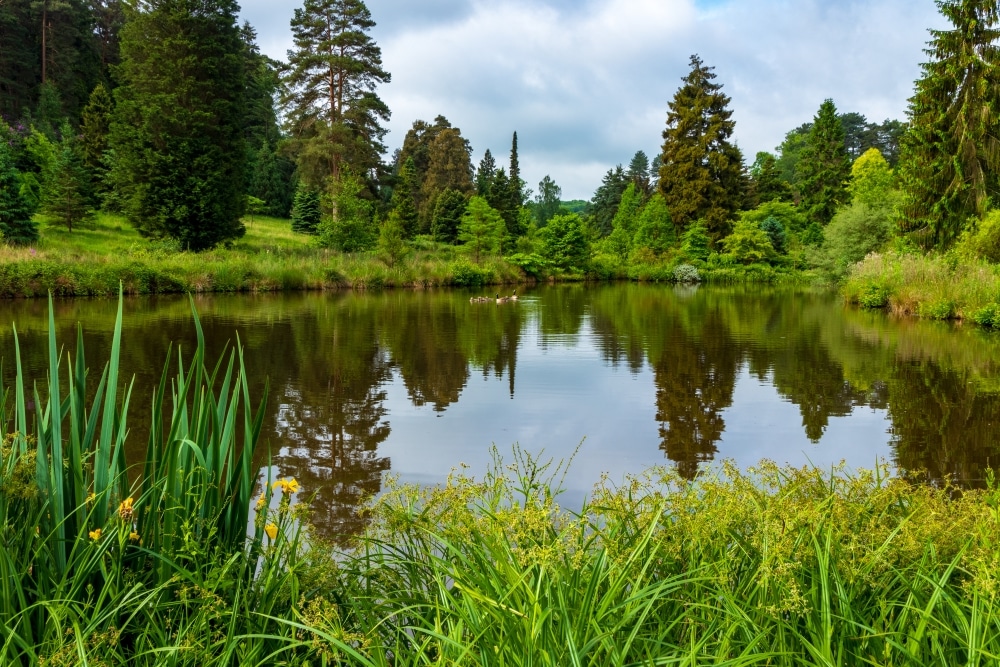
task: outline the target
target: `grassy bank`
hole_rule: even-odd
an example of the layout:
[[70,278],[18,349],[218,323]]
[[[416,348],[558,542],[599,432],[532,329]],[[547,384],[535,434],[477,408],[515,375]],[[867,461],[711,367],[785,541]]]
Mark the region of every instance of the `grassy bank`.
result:
[[842,288],[847,301],[866,308],[885,309],[897,315],[911,315],[940,320],[970,320],[986,327],[1000,327],[1000,273],[995,265],[982,260],[958,259],[955,255],[891,253],[870,255],[853,267]]
[[21,374],[0,399],[5,435],[0,457],[0,664],[9,665],[566,665],[862,665],[995,664],[1000,654],[1000,490],[959,492],[872,473],[781,468],[768,464],[746,472],[727,467],[689,484],[668,469],[654,469],[618,485],[604,480],[575,512],[559,506],[557,492],[563,471],[518,451],[477,480],[457,470],[442,487],[424,488],[393,484],[367,508],[371,527],[342,552],[310,536],[305,488],[286,478],[259,487],[252,461],[261,421],[256,397],[249,397],[238,352],[219,363],[205,359],[202,346],[169,363],[152,400],[154,422],[144,461],[127,461],[122,444],[129,427],[129,403],[149,398],[130,395],[117,376],[121,314],[104,375],[88,373],[83,349],[60,356],[59,342],[50,336],[49,394],[31,389]]

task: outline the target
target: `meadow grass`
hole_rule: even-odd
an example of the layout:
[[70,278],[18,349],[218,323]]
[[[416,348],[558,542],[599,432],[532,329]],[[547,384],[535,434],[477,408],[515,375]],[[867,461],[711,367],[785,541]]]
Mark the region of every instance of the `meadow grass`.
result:
[[890,252],[883,254],[872,254],[852,267],[842,287],[842,291],[847,301],[868,308],[884,308],[895,314],[916,316],[942,320],[952,319],[969,320],[988,327],[1000,327],[1000,273],[997,266],[981,260],[962,258],[948,254],[917,254]]
[[[208,360],[193,304],[196,347],[170,353],[152,397],[136,396],[118,374],[123,312],[118,308],[109,360],[99,374],[89,371],[80,335],[72,352],[60,350],[50,301],[47,383],[28,384],[14,343],[15,380],[0,393],[3,436],[0,461],[0,665],[359,666],[443,665],[993,665],[1000,659],[1000,489],[989,473],[984,491],[929,485],[879,468],[869,471],[782,467],[766,462],[745,471],[727,463],[689,482],[669,468],[653,468],[617,483],[602,479],[579,508],[558,504],[566,468],[515,448],[507,461],[494,451],[494,463],[480,478],[458,468],[439,486],[420,487],[387,480],[383,494],[365,504],[367,528],[346,547],[329,546],[310,532],[306,490],[291,479],[256,479],[263,399],[249,396],[240,345],[214,362]],[[151,399],[150,435],[142,461],[126,461],[130,404]]]

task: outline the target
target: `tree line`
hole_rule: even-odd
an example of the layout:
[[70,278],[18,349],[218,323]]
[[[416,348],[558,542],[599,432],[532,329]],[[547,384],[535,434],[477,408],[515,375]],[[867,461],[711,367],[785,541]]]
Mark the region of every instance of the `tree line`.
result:
[[305,0],[290,21],[294,45],[282,63],[260,53],[252,26],[238,23],[235,0],[8,0],[0,5],[0,165],[0,230],[8,243],[30,243],[37,239],[36,210],[73,230],[100,209],[120,213],[146,237],[169,240],[181,249],[200,250],[231,242],[246,233],[241,217],[249,211],[291,218],[293,230],[315,235],[317,244],[347,252],[376,251],[390,263],[401,260],[416,237],[466,246],[475,258],[501,254],[528,270],[544,263],[550,270],[585,271],[594,264],[713,263],[724,266],[757,263],[842,266],[896,238],[921,247],[947,247],[989,211],[1000,171],[994,103],[997,95],[997,0],[938,0],[951,29],[933,31],[906,123],[890,119],[874,124],[857,112],[839,113],[832,99],[823,102],[812,121],[789,131],[775,153],[759,152],[749,166],[734,139],[732,109],[713,68],[696,55],[668,107],[662,146],[652,160],[642,151],[607,173],[589,203],[572,211],[562,204],[560,187],[547,174],[533,193],[521,179],[515,131],[507,164],[500,165],[489,149],[475,166],[469,142],[445,116],[416,121],[388,161],[384,141],[390,110],[377,91],[392,81],[370,32],[375,23],[363,0]]

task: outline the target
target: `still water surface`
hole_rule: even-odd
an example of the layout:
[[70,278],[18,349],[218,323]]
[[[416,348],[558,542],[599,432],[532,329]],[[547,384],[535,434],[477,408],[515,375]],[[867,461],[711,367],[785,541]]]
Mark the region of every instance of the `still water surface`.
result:
[[[566,481],[568,506],[575,506],[604,471],[614,480],[654,464],[674,465],[687,478],[711,462],[727,458],[747,467],[766,457],[781,463],[870,467],[883,458],[899,469],[924,470],[934,479],[949,475],[975,484],[987,463],[997,464],[1000,411],[1000,337],[970,327],[906,320],[845,308],[835,293],[759,288],[682,288],[630,285],[558,286],[530,289],[515,303],[470,304],[469,294],[458,291],[211,296],[195,298],[212,358],[240,336],[255,398],[270,384],[262,439],[272,449],[272,476],[296,476],[306,495],[314,493],[314,518],[332,538],[360,528],[355,510],[361,497],[378,492],[386,471],[418,484],[441,482],[450,469],[464,462],[477,475],[489,465],[491,444],[508,454],[513,444],[559,459],[577,453]],[[122,356],[123,373],[137,377],[131,412],[130,460],[144,451],[148,403],[171,341],[190,351],[195,338],[187,298],[150,297],[126,300]],[[72,343],[77,321],[82,324],[91,369],[103,364],[109,351],[116,301],[76,299],[56,302],[62,344]],[[0,322],[16,321],[28,375],[44,382],[46,303],[38,300],[0,302]],[[9,380],[13,357],[9,325],[0,333],[5,379]]]

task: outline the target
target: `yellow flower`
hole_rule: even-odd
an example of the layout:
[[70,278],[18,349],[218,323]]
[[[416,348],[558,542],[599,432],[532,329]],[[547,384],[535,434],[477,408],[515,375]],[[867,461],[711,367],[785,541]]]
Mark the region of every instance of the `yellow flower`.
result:
[[134,531],[132,531],[129,535],[128,539],[132,542],[140,542],[140,536],[138,532]]
[[256,503],[256,511],[260,511],[264,508],[266,500],[265,493],[262,492],[259,497]]
[[126,522],[130,521],[133,515],[133,497],[128,497],[119,504],[118,512],[122,520]]
[[268,523],[264,529],[269,538],[273,541],[276,537],[278,532],[277,526],[274,524]]
[[88,534],[91,540],[96,541],[100,539],[102,533],[102,529],[98,528],[94,530],[89,532]]
[[86,502],[88,505],[92,503],[96,498],[96,494],[94,492],[90,492],[86,499]]
[[299,486],[298,482],[293,478],[289,478],[276,481],[272,484],[272,488],[276,490],[280,487],[283,494],[297,493]]

